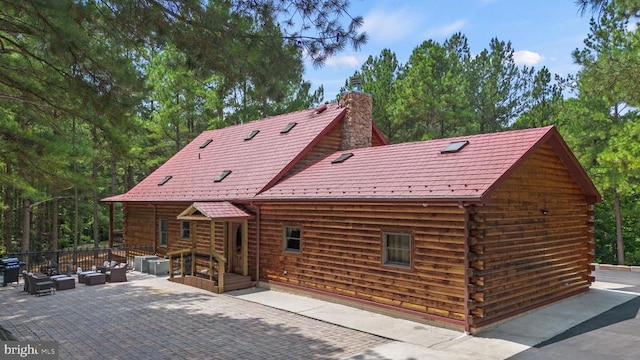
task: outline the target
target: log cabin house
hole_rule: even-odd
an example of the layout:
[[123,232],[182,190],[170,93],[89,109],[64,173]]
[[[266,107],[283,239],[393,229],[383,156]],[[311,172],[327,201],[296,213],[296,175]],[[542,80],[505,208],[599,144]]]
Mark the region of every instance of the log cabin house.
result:
[[461,329],[473,333],[490,324],[589,290],[594,249],[594,206],[601,196],[554,126],[534,129],[389,145],[371,119],[371,96],[358,92],[348,92],[336,103],[217,130],[207,130],[127,193],[103,199],[108,203],[123,202],[125,245],[154,245],[158,254],[172,260],[171,280],[219,292],[260,285],[297,291],[373,310]]

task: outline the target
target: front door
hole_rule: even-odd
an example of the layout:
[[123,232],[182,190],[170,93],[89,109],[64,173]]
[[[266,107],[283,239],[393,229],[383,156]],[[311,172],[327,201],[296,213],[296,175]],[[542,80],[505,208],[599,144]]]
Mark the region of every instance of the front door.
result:
[[231,223],[229,227],[229,231],[230,233],[228,237],[229,241],[227,248],[228,250],[227,258],[229,263],[228,271],[238,274],[242,274],[243,270],[243,260],[242,237],[242,228],[241,224],[237,223]]

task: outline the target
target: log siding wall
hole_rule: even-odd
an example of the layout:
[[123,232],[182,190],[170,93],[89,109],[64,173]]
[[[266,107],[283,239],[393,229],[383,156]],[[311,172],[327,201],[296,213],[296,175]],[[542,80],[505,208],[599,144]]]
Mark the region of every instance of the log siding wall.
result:
[[[414,311],[458,321],[464,320],[464,253],[465,235],[464,210],[455,205],[430,205],[424,208],[422,203],[382,203],[378,204],[362,203],[276,203],[261,205],[260,279],[282,282]],[[412,265],[410,269],[383,265],[382,232],[410,233],[412,237]],[[302,227],[300,254],[284,252],[283,229],[284,225],[297,225]]]
[[484,206],[470,207],[470,288],[472,327],[479,327],[513,314],[588,289],[590,282],[590,263],[593,259],[593,210],[577,183],[571,178],[567,170],[550,146],[545,144],[529,158],[504,181]]
[[344,119],[337,124],[299,161],[293,167],[280,181],[290,177],[320,160],[326,156],[339,150],[342,139],[342,124]]
[[157,246],[156,241],[157,224],[154,215],[154,206],[149,204],[124,203],[123,209],[124,215],[124,219],[123,223],[124,227],[123,237],[125,246],[135,247],[148,246]]
[[[192,203],[162,203],[146,204],[124,203],[124,239],[126,246],[156,246],[157,255],[164,256],[171,251],[191,248],[194,239],[199,250],[206,252],[210,251],[210,243],[211,223],[207,220],[190,220],[191,225],[190,240],[181,239],[181,221],[176,217]],[[249,231],[249,273],[255,281],[256,243],[256,231],[257,227],[255,219],[250,219],[248,223]],[[224,255],[224,240],[225,222],[218,220],[215,224],[215,248],[218,253]],[[156,242],[159,219],[168,219],[168,246],[160,247]]]

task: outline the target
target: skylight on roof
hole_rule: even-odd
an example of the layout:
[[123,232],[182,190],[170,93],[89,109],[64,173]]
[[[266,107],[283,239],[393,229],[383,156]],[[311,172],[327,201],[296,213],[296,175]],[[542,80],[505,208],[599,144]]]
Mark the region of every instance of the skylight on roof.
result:
[[280,133],[288,133],[291,129],[297,125],[297,123],[296,122],[292,122],[290,123],[289,123],[282,129]]
[[214,182],[220,182],[226,178],[232,171],[230,170],[224,170],[215,178]]
[[245,142],[247,140],[250,140],[254,138],[260,131],[261,130],[254,130],[244,138]]
[[172,177],[173,176],[167,176],[161,180],[161,181],[156,185],[161,186],[168,182]]
[[353,153],[344,153],[337,158],[331,161],[331,163],[341,163],[348,159],[349,158],[353,156]]
[[207,139],[205,142],[200,145],[200,147],[201,149],[206,147],[214,140],[210,139]]
[[451,142],[448,146],[441,150],[441,153],[453,153],[458,152],[468,144],[469,144],[469,140],[465,140],[463,141],[457,141]]

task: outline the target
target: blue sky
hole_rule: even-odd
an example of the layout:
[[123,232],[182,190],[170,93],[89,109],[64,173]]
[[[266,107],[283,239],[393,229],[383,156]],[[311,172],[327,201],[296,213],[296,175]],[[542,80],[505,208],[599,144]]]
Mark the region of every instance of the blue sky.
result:
[[363,0],[351,0],[350,14],[364,16],[363,30],[369,35],[369,41],[360,51],[354,52],[350,47],[328,60],[323,67],[315,70],[311,64],[306,64],[305,80],[311,81],[313,90],[323,84],[325,91],[325,100],[333,101],[345,80],[361,67],[369,55],[378,56],[385,47],[395,53],[400,63],[405,64],[415,47],[429,39],[442,43],[455,32],[462,32],[468,39],[472,54],[478,53],[488,46],[491,39],[496,37],[500,40],[511,41],[517,63],[538,68],[545,66],[553,73],[564,75],[577,72],[578,68],[572,61],[571,53],[574,49],[583,47],[583,41],[589,32],[589,13],[582,16],[573,0]]

